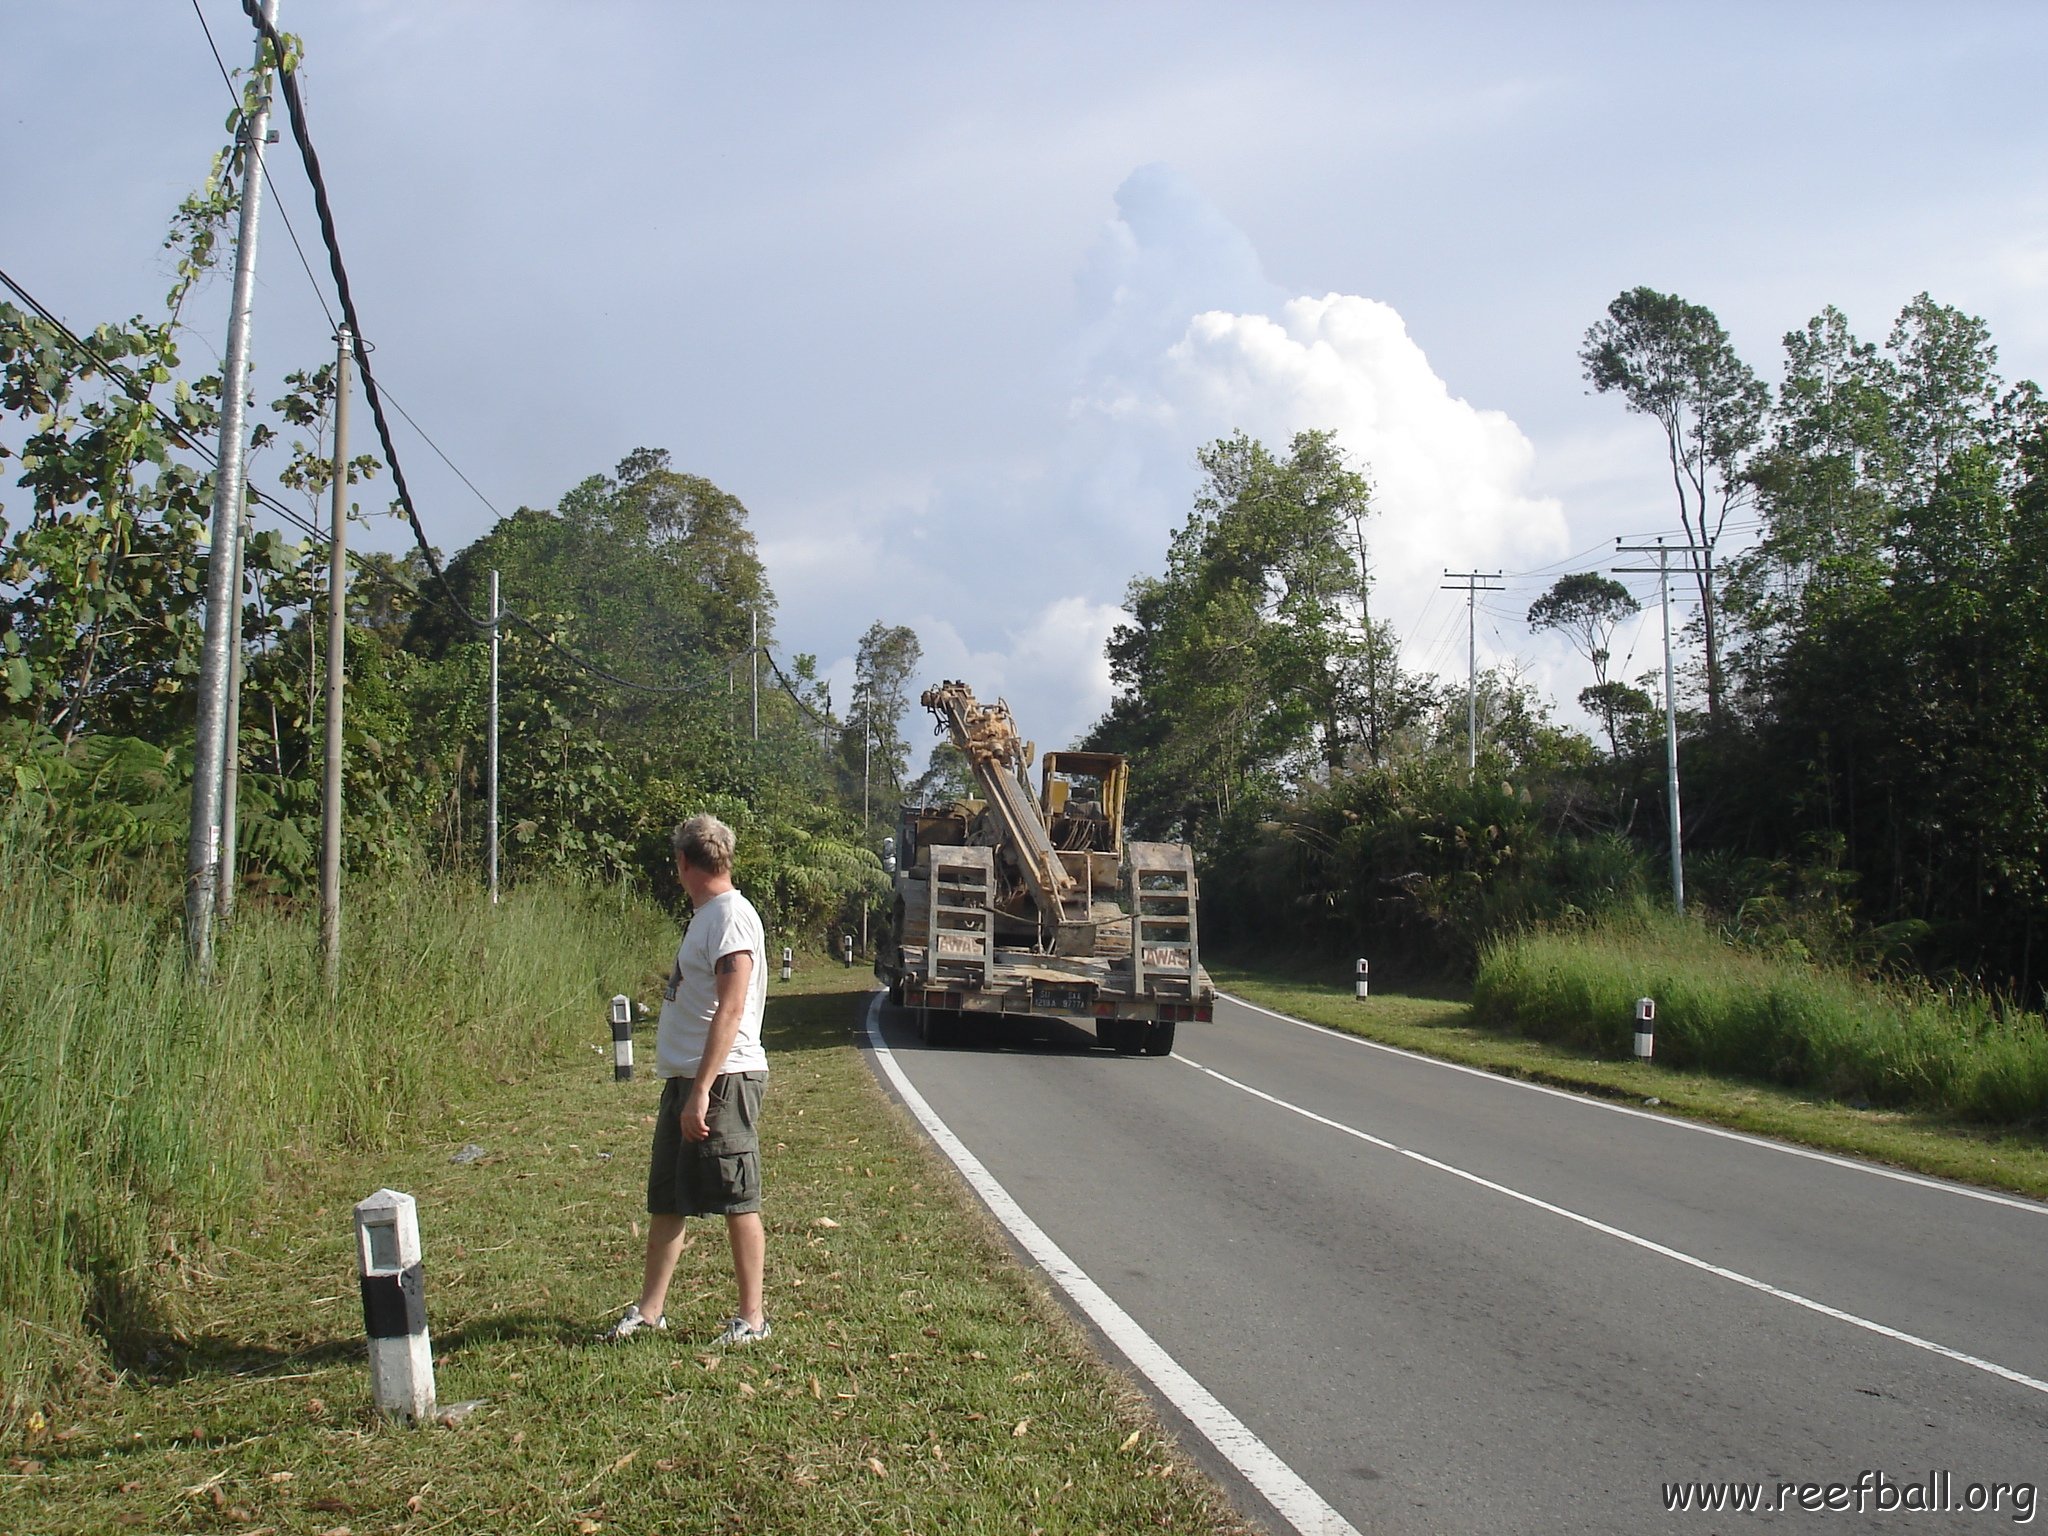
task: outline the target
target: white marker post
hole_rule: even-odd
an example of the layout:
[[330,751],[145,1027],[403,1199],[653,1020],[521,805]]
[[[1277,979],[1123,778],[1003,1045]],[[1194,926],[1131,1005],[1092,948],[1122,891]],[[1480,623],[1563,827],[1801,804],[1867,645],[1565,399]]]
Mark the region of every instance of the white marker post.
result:
[[615,1081],[623,1082],[632,1080],[633,1074],[633,1024],[631,1000],[625,995],[615,995],[610,1004],[610,1018],[614,1047],[615,1069]]
[[419,1425],[429,1421],[435,1413],[436,1393],[430,1341],[425,1315],[421,1253],[414,1197],[386,1187],[354,1206],[365,1324],[368,1337],[373,1398],[376,1410],[389,1417],[404,1417]]
[[843,949],[844,965],[848,968],[852,968],[854,952],[854,938],[850,931],[843,935]]
[[1651,998],[1643,997],[1636,1000],[1633,1054],[1636,1060],[1649,1061],[1653,1056],[1655,1004]]
[[786,982],[792,980],[793,958],[793,949],[789,947],[784,947],[781,952],[781,981]]
[[1355,999],[1361,1001],[1366,1000],[1368,996],[1368,959],[1361,957],[1356,960],[1355,985]]

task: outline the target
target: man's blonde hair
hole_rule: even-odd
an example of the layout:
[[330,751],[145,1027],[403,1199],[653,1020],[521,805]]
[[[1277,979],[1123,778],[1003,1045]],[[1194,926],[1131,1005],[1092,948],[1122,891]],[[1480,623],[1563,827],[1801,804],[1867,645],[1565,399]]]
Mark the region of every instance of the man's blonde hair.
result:
[[735,835],[730,827],[711,814],[703,813],[692,817],[675,827],[672,838],[674,851],[692,867],[715,876],[730,875],[735,846]]

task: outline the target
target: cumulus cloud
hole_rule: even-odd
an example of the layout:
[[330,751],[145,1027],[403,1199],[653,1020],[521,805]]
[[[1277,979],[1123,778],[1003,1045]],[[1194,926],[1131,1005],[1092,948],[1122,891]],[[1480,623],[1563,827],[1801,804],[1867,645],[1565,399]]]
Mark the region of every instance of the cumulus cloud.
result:
[[[1198,481],[1196,449],[1241,427],[1281,451],[1296,431],[1328,428],[1374,480],[1377,513],[1366,529],[1377,579],[1376,614],[1392,619],[1421,663],[1423,608],[1438,597],[1443,570],[1540,566],[1568,549],[1561,505],[1534,488],[1534,449],[1512,419],[1464,400],[1436,372],[1391,306],[1361,295],[1291,296],[1267,276],[1253,243],[1184,178],[1166,166],[1145,166],[1117,188],[1114,211],[1076,275],[1076,323],[1066,342],[1067,413],[1060,437],[983,471],[901,484],[876,497],[806,514],[801,527],[766,542],[786,608],[811,601],[847,614],[849,636],[866,627],[849,608],[915,627],[924,649],[923,677],[963,677],[985,696],[1007,695],[1024,730],[1046,746],[1062,746],[1097,719],[1110,700],[1105,646],[1130,577],[1162,568],[1170,534],[1187,516]],[[850,655],[827,665],[839,699],[852,679]]]

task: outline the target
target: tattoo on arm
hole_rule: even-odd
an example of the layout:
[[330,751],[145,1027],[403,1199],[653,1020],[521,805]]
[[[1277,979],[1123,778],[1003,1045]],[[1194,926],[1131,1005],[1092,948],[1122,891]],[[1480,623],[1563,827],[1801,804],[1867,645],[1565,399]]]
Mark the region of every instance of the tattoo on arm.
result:
[[743,952],[732,952],[719,957],[715,963],[715,971],[720,974],[730,974],[736,972],[739,968],[739,962],[743,956]]

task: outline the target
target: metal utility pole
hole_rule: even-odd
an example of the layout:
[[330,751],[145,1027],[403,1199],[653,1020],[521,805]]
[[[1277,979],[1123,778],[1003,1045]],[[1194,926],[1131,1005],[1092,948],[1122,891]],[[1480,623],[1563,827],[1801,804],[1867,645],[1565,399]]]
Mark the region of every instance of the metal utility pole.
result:
[[223,731],[224,744],[221,780],[219,873],[217,883],[217,918],[224,924],[232,920],[238,893],[238,846],[240,705],[244,676],[242,643],[243,623],[243,583],[247,534],[246,507],[236,540],[230,590],[232,594],[229,648],[229,675]]
[[1442,585],[1443,590],[1465,590],[1468,598],[1468,775],[1476,778],[1476,597],[1478,593],[1504,590],[1500,585],[1480,585],[1500,582],[1503,573],[1455,573],[1445,570],[1446,581]]
[[487,877],[491,904],[499,903],[499,725],[501,608],[498,569],[490,572],[490,693],[487,724],[487,812],[486,817]]
[[345,326],[338,330],[333,424],[329,591],[320,909],[320,932],[324,980],[331,992],[338,986],[340,963],[340,898],[343,818],[343,733],[346,589],[346,554],[351,334]]
[[752,740],[759,742],[759,696],[758,673],[759,650],[758,631],[758,609],[750,615],[751,623],[752,645],[750,653],[751,703],[751,728]]
[[[863,840],[869,834],[871,826],[870,807],[870,772],[872,733],[872,688],[865,688],[861,690],[863,697]],[[864,955],[868,950],[868,907],[864,900],[861,909],[861,950]]]
[[1667,787],[1671,877],[1675,912],[1684,914],[1684,888],[1681,837],[1681,820],[1675,709],[1675,680],[1671,644],[1670,604],[1668,586],[1671,553],[1697,554],[1701,547],[1690,543],[1672,548],[1660,537],[1653,546],[1627,546],[1617,541],[1617,552],[1655,554],[1660,562],[1656,567],[1613,568],[1616,573],[1656,573],[1659,577],[1663,635],[1667,749]]
[[[188,839],[184,937],[187,967],[203,975],[211,972],[213,931],[220,864],[222,781],[232,663],[232,620],[240,599],[231,582],[240,533],[244,480],[244,403],[262,185],[262,160],[269,133],[269,97],[265,41],[258,40],[255,67],[259,73],[256,109],[245,118],[242,137],[243,171],[233,293],[223,371],[222,408],[214,505],[212,513],[205,631],[198,705],[190,833]],[[278,0],[264,0],[264,15],[274,28]]]

